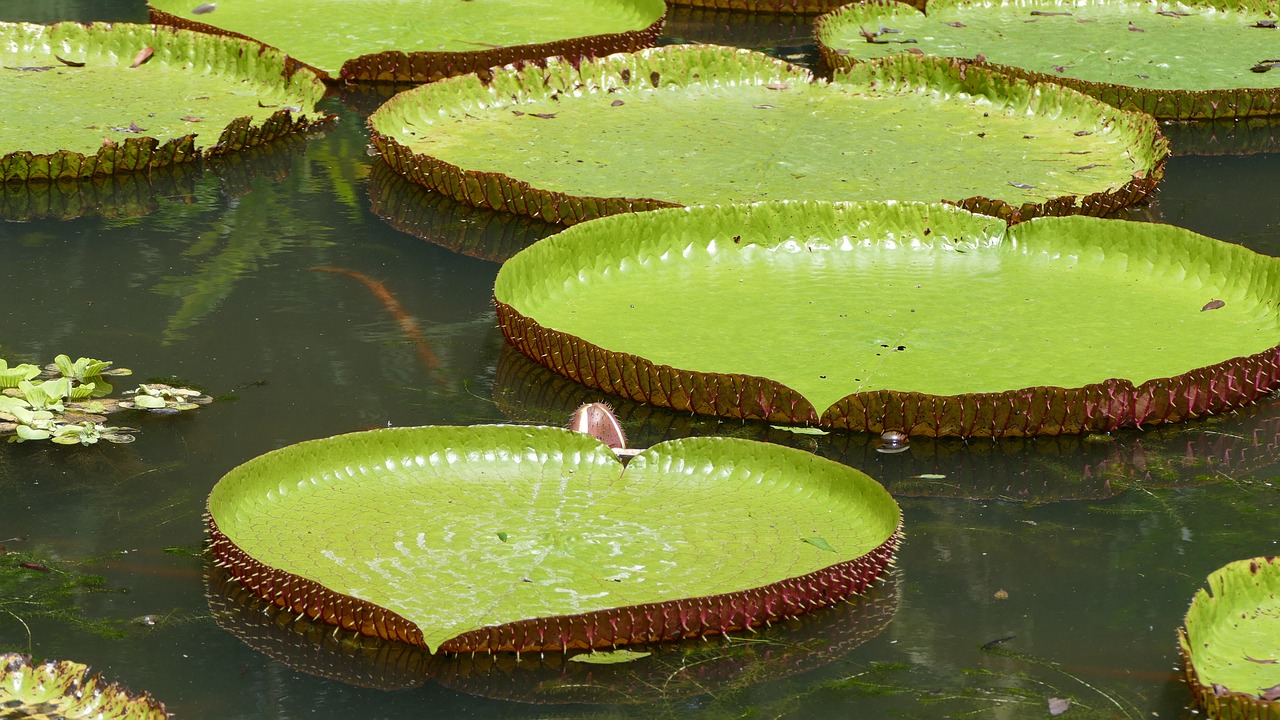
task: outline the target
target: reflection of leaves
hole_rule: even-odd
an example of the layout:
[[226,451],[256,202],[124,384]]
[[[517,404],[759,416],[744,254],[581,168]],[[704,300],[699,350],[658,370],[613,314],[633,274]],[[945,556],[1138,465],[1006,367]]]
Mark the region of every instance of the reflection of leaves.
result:
[[229,296],[240,279],[255,272],[266,258],[297,246],[316,242],[302,238],[324,237],[326,231],[318,222],[292,210],[297,205],[284,203],[270,193],[254,192],[237,199],[223,217],[223,224],[219,230],[202,235],[189,249],[187,256],[209,254],[190,275],[164,277],[154,288],[156,292],[182,299],[181,307],[170,319],[165,331],[166,343],[184,339],[186,331],[215,309]]

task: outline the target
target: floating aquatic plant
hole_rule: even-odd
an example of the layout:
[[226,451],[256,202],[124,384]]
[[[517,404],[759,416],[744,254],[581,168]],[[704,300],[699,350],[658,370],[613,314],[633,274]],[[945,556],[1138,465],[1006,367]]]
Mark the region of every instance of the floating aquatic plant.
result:
[[392,428],[299,443],[255,458],[222,477],[209,496],[209,529],[217,561],[250,590],[278,605],[343,628],[446,652],[584,649],[689,638],[747,628],[829,605],[864,590],[888,566],[899,542],[900,511],[883,487],[857,470],[786,447],[720,438],[696,438],[657,444],[622,464],[613,450],[592,437],[556,427]]
[[1280,557],[1259,557],[1230,563],[1210,574],[1207,588],[1198,590],[1178,634],[1188,682],[1198,701],[1215,720],[1255,719],[1274,720],[1280,717]]
[[931,0],[923,10],[887,0],[849,4],[819,19],[815,34],[825,61],[837,71],[876,57],[906,53],[962,58],[1022,78],[1060,83],[1125,110],[1140,110],[1164,119],[1229,118],[1280,114],[1280,48],[1275,0],[1184,0],[1174,3],[1152,0]]
[[159,383],[142,384],[125,394],[126,399],[120,400],[104,397],[115,389],[104,378],[130,375],[132,370],[112,367],[112,362],[83,357],[74,361],[62,353],[50,364],[44,367],[45,380],[34,379],[41,373],[41,367],[31,364],[22,364],[11,367],[0,358],[0,378],[8,378],[9,386],[0,385],[0,437],[9,435],[9,442],[24,442],[30,440],[46,440],[65,445],[91,445],[103,440],[114,443],[133,443],[135,428],[106,425],[106,414],[125,409],[137,409],[159,414],[169,414],[192,409],[213,400],[196,390]]

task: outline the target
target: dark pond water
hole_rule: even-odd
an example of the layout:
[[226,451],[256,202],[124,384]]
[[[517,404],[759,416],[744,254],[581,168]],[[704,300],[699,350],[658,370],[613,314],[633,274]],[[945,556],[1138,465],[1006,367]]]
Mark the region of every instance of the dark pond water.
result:
[[[390,178],[365,152],[363,118],[380,100],[373,94],[348,93],[325,102],[341,119],[328,134],[259,151],[215,166],[48,195],[7,187],[0,198],[1,358],[47,362],[59,352],[114,360],[142,377],[177,376],[223,399],[188,416],[142,418],[136,444],[68,449],[33,443],[0,446],[0,544],[56,571],[0,574],[0,648],[85,662],[133,688],[149,690],[181,718],[656,717],[952,717],[1035,718],[1048,716],[1048,697],[1072,699],[1067,718],[1183,718],[1190,697],[1178,677],[1175,629],[1202,578],[1229,560],[1280,552],[1276,461],[1280,459],[1280,399],[1186,426],[1106,437],[1009,442],[917,442],[904,455],[879,455],[863,435],[799,436],[766,427],[704,420],[617,402],[619,413],[638,444],[689,434],[737,435],[796,445],[864,469],[900,495],[908,532],[893,579],[865,600],[737,640],[679,646],[643,663],[584,671],[553,658],[433,658],[290,625],[245,605],[201,560],[203,499],[223,472],[263,452],[297,441],[375,426],[519,421],[561,424],[576,403],[595,398],[504,350],[489,301],[496,261],[550,229],[453,205]],[[1129,215],[1172,223],[1272,254],[1280,254],[1280,123],[1168,128],[1179,152],[1154,203]],[[807,55],[808,24],[686,11],[674,14],[670,36],[772,48],[779,55]],[[0,18],[145,20],[140,2],[0,2]],[[380,283],[419,330],[414,334],[362,278]]]

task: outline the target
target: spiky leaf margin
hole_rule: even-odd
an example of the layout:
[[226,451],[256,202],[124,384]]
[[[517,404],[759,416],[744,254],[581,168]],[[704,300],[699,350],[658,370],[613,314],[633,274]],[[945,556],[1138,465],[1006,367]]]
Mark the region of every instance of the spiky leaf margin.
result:
[[[1148,380],[1137,385],[1121,378],[1071,388],[1038,386],[999,392],[939,395],[910,391],[879,390],[849,394],[820,413],[801,393],[773,379],[745,374],[685,371],[629,353],[608,350],[571,334],[546,327],[495,296],[498,324],[507,342],[532,360],[581,384],[636,401],[707,415],[878,433],[893,430],[913,436],[1014,437],[1109,432],[1125,427],[1171,423],[1208,415],[1252,402],[1280,387],[1280,346],[1168,377]],[[1217,247],[1227,268],[1241,259],[1224,255],[1251,252],[1225,243]],[[1262,272],[1257,280],[1269,287],[1278,280],[1274,272]]]
[[653,655],[620,671],[579,668],[563,653],[429,655],[425,649],[340,630],[276,606],[254,594],[220,568],[210,565],[205,572],[206,594],[212,616],[219,626],[259,652],[298,671],[356,686],[390,690],[418,687],[429,680],[472,695],[525,703],[631,703],[665,701],[708,692],[720,692],[823,667],[882,633],[897,613],[901,590],[901,574],[888,573],[862,595],[761,631],[745,643],[732,636],[642,647]]
[[[539,97],[603,88],[650,82],[644,78],[660,77],[663,86],[684,86],[707,82],[762,85],[789,82],[813,82],[813,76],[805,70],[754,52],[707,46],[670,46],[628,55],[621,55],[578,64],[554,60],[539,65],[512,65],[402,93],[383,105],[368,120],[372,142],[388,165],[412,181],[464,203],[567,225],[609,215],[681,206],[677,203],[649,198],[579,196],[540,188],[502,173],[470,170],[413,150],[379,129],[396,127],[398,117],[421,111],[420,95],[427,94],[433,102],[493,104],[514,97]],[[833,83],[884,92],[925,92],[986,98],[999,108],[1015,104],[1037,112],[1097,119],[1118,129],[1131,139],[1129,147],[1140,169],[1122,187],[1083,196],[1067,195],[1045,201],[1014,206],[1002,200],[979,196],[943,201],[1014,223],[1040,216],[1075,214],[1102,216],[1143,200],[1161,180],[1169,146],[1154,120],[1147,115],[1117,110],[1057,84],[1028,82],[967,62],[951,59],[902,55],[862,63],[834,76]]]
[[163,720],[170,717],[163,704],[144,693],[135,695],[114,683],[105,683],[98,674],[90,673],[88,665],[67,661],[47,661],[36,665],[27,654],[0,654],[0,710],[35,713],[30,717],[44,717],[43,713],[52,710],[60,717],[92,717],[101,720]]
[[[125,172],[135,172],[229,154],[332,122],[333,117],[314,112],[294,113],[282,108],[260,124],[255,124],[249,116],[237,118],[221,131],[217,141],[201,149],[196,146],[194,133],[163,140],[146,136],[131,137],[109,146],[105,145],[92,155],[68,150],[51,153],[35,153],[19,150],[0,156],[0,182],[83,178]],[[255,66],[259,73],[258,82],[272,82],[294,88],[313,108],[324,93],[324,85],[316,75],[277,51],[258,42],[231,38],[212,38],[207,42],[197,44],[202,56],[180,60],[217,67],[227,64],[234,67],[243,65],[245,56],[256,54]],[[127,36],[127,42],[154,49],[153,61],[163,61],[166,55],[180,53],[179,42],[191,37],[189,31],[157,26],[103,23],[83,24],[67,22],[48,26],[45,30],[51,39],[62,33],[108,33]],[[57,63],[50,49],[50,62]]]
[[[1121,110],[1145,113],[1164,120],[1206,120],[1280,115],[1280,89],[1229,89],[1194,91],[1142,88],[1113,83],[1090,81],[1059,75],[1036,72],[1024,68],[976,59],[951,58],[991,71],[1035,83],[1054,84],[1075,90]],[[850,69],[869,61],[852,57],[823,41],[834,28],[843,22],[875,22],[896,12],[911,12],[905,8],[915,3],[900,3],[893,0],[865,0],[844,6],[818,18],[815,24],[815,35],[819,51],[826,66],[837,72]],[[1275,13],[1275,3],[1264,0],[1242,0],[1231,2],[1180,0],[1180,4],[1197,5],[1225,10],[1241,8]],[[915,12],[928,13],[917,7]]]
[[[1210,652],[1201,637],[1193,635],[1197,621],[1204,623],[1213,622],[1213,614],[1230,596],[1234,585],[1236,591],[1251,591],[1274,596],[1280,585],[1280,555],[1232,562],[1212,573],[1208,579],[1209,590],[1198,590],[1184,620],[1184,625],[1178,628],[1178,638],[1186,680],[1196,699],[1206,710],[1209,717],[1218,720],[1280,720],[1280,701],[1266,701],[1240,688],[1222,688],[1217,690],[1198,673],[1193,658],[1202,652]],[[1227,612],[1242,610],[1236,606],[1224,608]]]
[[[392,51],[363,55],[345,61],[336,78],[319,68],[294,60],[327,82],[424,83],[483,71],[492,67],[553,57],[570,58],[576,60],[599,57],[621,52],[631,52],[655,46],[661,34],[666,18],[665,13],[647,27],[640,30],[566,39],[555,42],[487,48],[482,50],[441,52],[419,51],[414,52]],[[259,42],[249,36],[149,7],[150,19],[154,24],[181,28],[204,33],[238,38]]]
[[[890,567],[902,537],[902,519],[900,510],[892,533],[866,553],[807,574],[740,591],[603,609],[584,613],[535,618],[482,627],[462,633],[439,644],[437,651],[450,653],[554,651],[611,648],[629,644],[663,642],[741,630],[792,617],[839,602],[864,590]],[[220,529],[211,509],[206,515],[211,550],[217,564],[256,595],[280,607],[341,629],[430,649],[419,626],[397,613],[365,600],[331,590],[320,583],[258,561],[242,549]],[[657,467],[665,457],[660,445],[642,453]],[[734,453],[729,447],[759,444],[721,438],[710,441],[724,443],[723,453]],[[557,429],[523,427],[521,432],[541,432],[548,443]],[[307,449],[274,451],[303,453],[318,450],[323,440],[309,443]],[[833,468],[848,469],[833,463]]]

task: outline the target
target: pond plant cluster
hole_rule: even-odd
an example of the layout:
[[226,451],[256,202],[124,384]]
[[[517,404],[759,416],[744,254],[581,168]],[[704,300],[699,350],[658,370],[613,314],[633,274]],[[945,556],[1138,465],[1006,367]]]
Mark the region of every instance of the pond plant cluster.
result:
[[[151,0],[151,25],[6,24],[0,87],[17,107],[76,117],[46,132],[0,130],[0,178],[9,183],[90,182],[236,153],[332,123],[317,107],[328,83],[423,82],[392,97],[367,119],[387,203],[412,194],[392,187],[403,180],[467,205],[526,217],[560,231],[506,257],[493,291],[501,333],[515,351],[576,384],[633,402],[812,433],[869,433],[884,454],[906,449],[912,438],[1069,436],[1193,420],[1265,398],[1280,386],[1280,261],[1175,227],[1100,218],[1144,201],[1161,181],[1170,146],[1157,121],[1280,115],[1279,7],[1265,0],[1192,0],[1186,3],[932,0],[921,7],[875,0],[843,6],[797,0],[706,0],[708,8],[814,14],[825,76],[757,52],[706,45],[655,47],[668,7],[659,0],[455,3],[349,2],[302,20],[264,3]],[[890,569],[902,535],[901,510],[884,486],[852,467],[780,445],[731,438],[685,438],[631,450],[608,407],[586,404],[569,429],[515,425],[387,428],[299,443],[258,456],[222,477],[208,498],[211,603],[218,622],[274,656],[330,627],[340,655],[365,655],[372,638],[406,647],[400,665],[470,686],[495,670],[449,658],[462,653],[560,653],[552,665],[649,663],[661,674],[664,643],[789,622],[863,594],[867,614],[836,650],[880,632],[897,601]],[[1262,556],[1223,567],[1196,597],[1179,636],[1191,690],[1213,717],[1273,717],[1280,712],[1280,565]],[[211,401],[197,390],[147,382],[113,400],[112,363],[60,354],[50,366],[0,363],[0,436],[73,445],[132,442],[135,429],[104,424],[117,409],[173,414]],[[59,687],[78,704],[91,694],[102,718],[164,717],[154,700],[118,693],[79,666],[0,655],[0,706],[50,711]],[[296,618],[301,630],[285,637],[235,613],[245,603]],[[384,286],[351,270],[315,266],[363,281],[423,347],[426,340]]]

